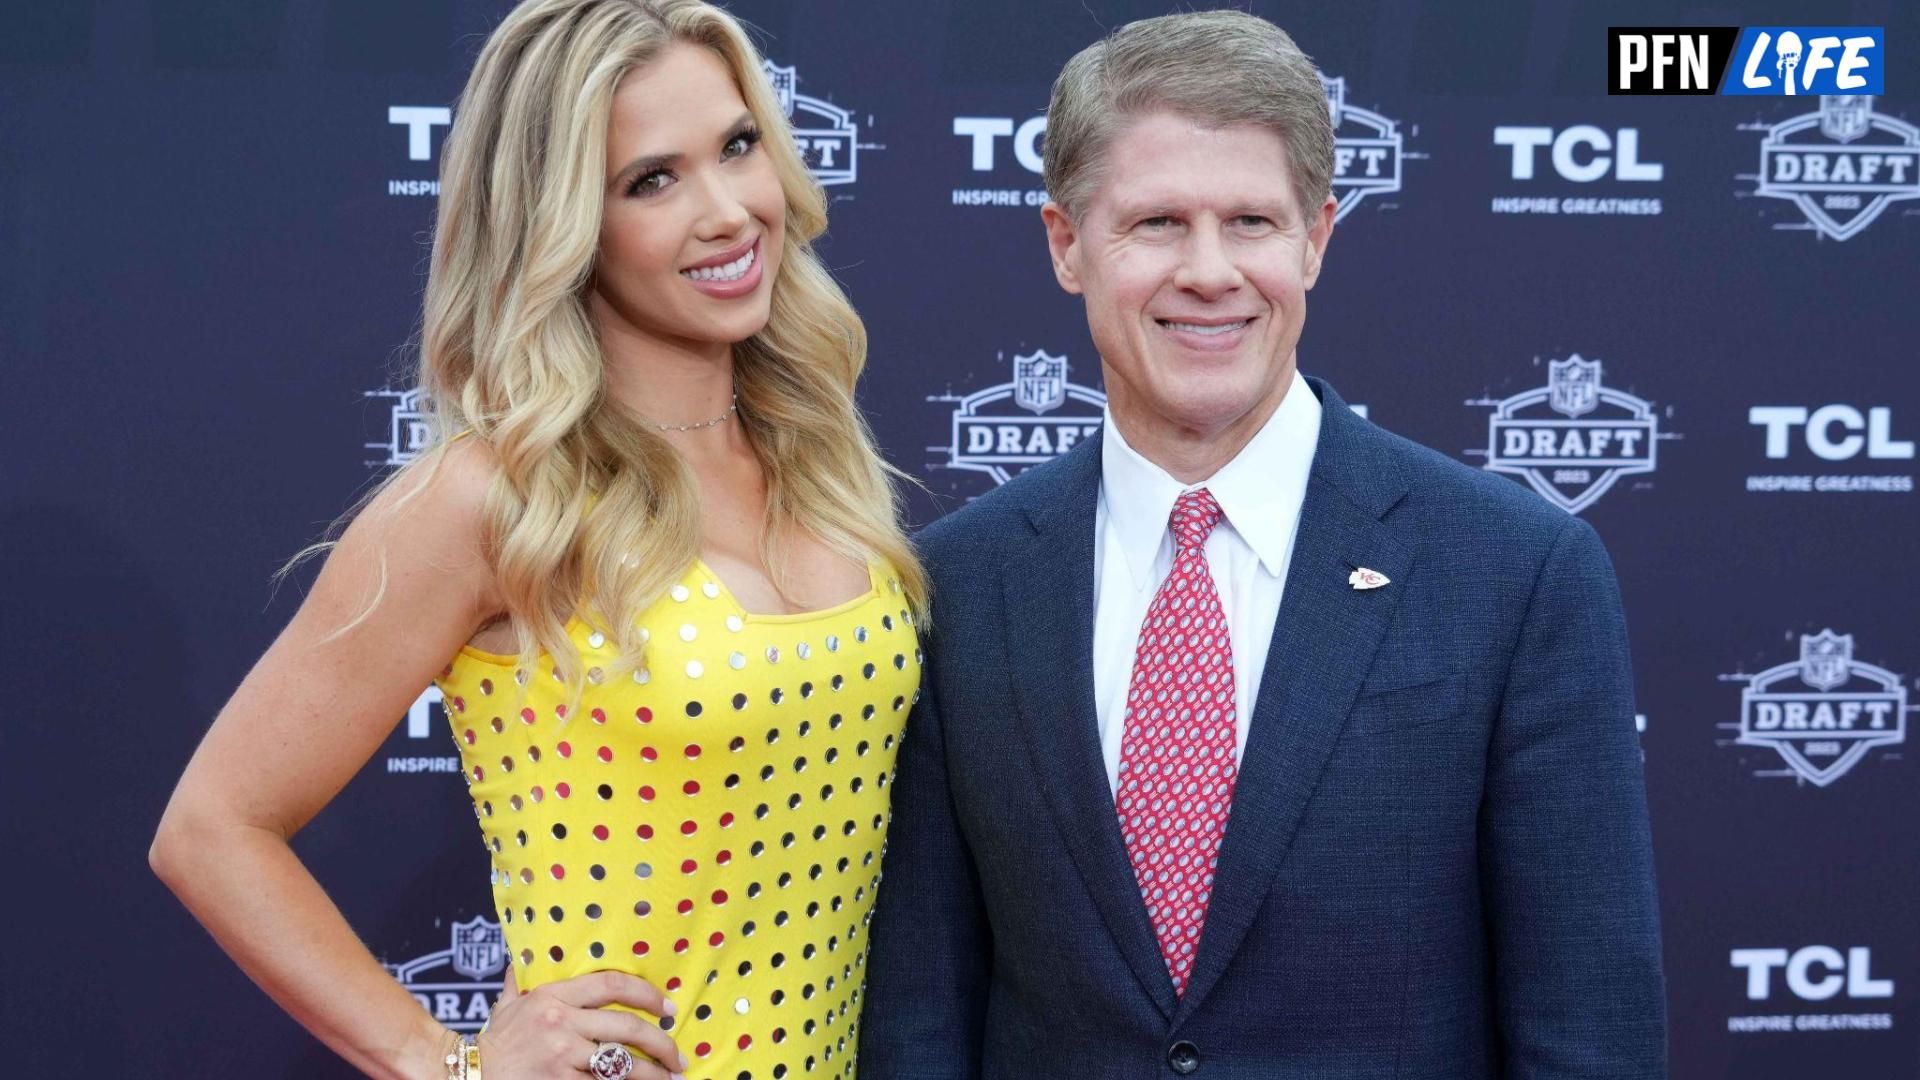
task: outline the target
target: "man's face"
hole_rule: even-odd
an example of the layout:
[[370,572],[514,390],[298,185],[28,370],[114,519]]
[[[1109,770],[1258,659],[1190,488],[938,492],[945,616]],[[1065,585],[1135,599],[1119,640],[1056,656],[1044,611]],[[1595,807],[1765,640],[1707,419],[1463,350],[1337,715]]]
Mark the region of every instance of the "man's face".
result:
[[1305,318],[1305,295],[1316,281],[1333,222],[1334,199],[1303,215],[1292,190],[1287,148],[1276,133],[1250,125],[1207,129],[1176,113],[1155,112],[1131,121],[1106,150],[1104,178],[1075,221],[1054,203],[1043,209],[1056,276],[1066,291],[1084,296],[1092,338],[1101,355],[1110,407],[1130,438],[1212,439],[1239,421],[1268,417],[1292,380],[1295,350]]

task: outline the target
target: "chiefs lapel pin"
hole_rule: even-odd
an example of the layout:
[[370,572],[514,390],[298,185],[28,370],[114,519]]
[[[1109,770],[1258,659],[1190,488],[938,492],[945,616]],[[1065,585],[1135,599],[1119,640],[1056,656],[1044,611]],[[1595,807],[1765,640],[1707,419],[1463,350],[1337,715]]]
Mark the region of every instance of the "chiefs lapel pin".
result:
[[1348,580],[1350,585],[1357,590],[1368,590],[1381,587],[1390,583],[1390,579],[1379,572],[1363,567],[1354,570],[1350,575]]

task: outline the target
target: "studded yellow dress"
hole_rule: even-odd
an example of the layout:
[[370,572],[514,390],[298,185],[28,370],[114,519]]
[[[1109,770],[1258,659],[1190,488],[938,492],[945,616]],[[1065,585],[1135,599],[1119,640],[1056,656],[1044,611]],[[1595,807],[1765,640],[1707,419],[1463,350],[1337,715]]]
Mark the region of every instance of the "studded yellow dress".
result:
[[747,613],[706,564],[696,562],[668,594],[641,615],[648,665],[628,676],[610,677],[613,644],[576,621],[568,630],[589,666],[586,691],[569,717],[567,690],[544,661],[537,672],[522,671],[515,658],[463,647],[439,681],[492,867],[492,887],[515,978],[522,989],[606,968],[636,974],[669,992],[679,1013],[664,1024],[690,1059],[689,1078],[727,1080],[854,1075],[867,923],[876,897],[898,741],[919,684],[921,657],[904,593],[888,569],[873,566],[868,593],[833,608],[783,617]]

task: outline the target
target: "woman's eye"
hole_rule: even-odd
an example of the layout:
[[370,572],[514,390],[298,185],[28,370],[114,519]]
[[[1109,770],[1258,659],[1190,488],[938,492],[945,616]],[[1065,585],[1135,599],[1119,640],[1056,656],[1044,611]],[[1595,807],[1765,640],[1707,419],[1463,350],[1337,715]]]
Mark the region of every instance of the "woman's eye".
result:
[[723,149],[723,158],[730,159],[740,157],[750,153],[763,137],[757,129],[746,129],[729,139]]
[[656,194],[660,191],[664,190],[671,180],[670,174],[664,171],[655,171],[643,175],[635,179],[628,189],[628,196],[642,196]]

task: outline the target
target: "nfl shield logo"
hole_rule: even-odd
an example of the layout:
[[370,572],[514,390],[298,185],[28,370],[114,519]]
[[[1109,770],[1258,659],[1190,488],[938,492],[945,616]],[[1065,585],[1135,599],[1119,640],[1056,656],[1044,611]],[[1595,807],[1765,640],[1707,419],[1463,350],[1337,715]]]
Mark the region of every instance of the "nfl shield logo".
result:
[[782,110],[788,117],[792,117],[795,105],[796,67],[792,65],[784,66],[775,65],[771,60],[763,60],[763,67]]
[[1564,360],[1549,361],[1549,403],[1552,409],[1569,417],[1577,417],[1593,411],[1597,407],[1601,375],[1601,363],[1597,361],[1585,361],[1577,353]]
[[1869,95],[1851,96],[1825,95],[1820,100],[1819,122],[1822,133],[1837,142],[1848,143],[1868,132],[1873,97]]
[[1852,635],[1836,635],[1829,628],[1818,635],[1803,635],[1801,639],[1800,673],[1802,681],[1822,691],[1830,691],[1848,682],[1851,677],[1851,665],[1854,640]]
[[1065,358],[1052,356],[1041,350],[1027,356],[1016,355],[1014,363],[1014,399],[1016,404],[1037,414],[1042,414],[1058,407],[1065,402],[1067,366]]
[[1327,98],[1332,126],[1337,130],[1341,125],[1346,86],[1344,76],[1330,78],[1322,76],[1323,89]]
[[452,964],[456,972],[470,979],[482,979],[501,972],[505,964],[505,946],[503,932],[499,924],[489,921],[480,915],[466,922],[452,924]]

